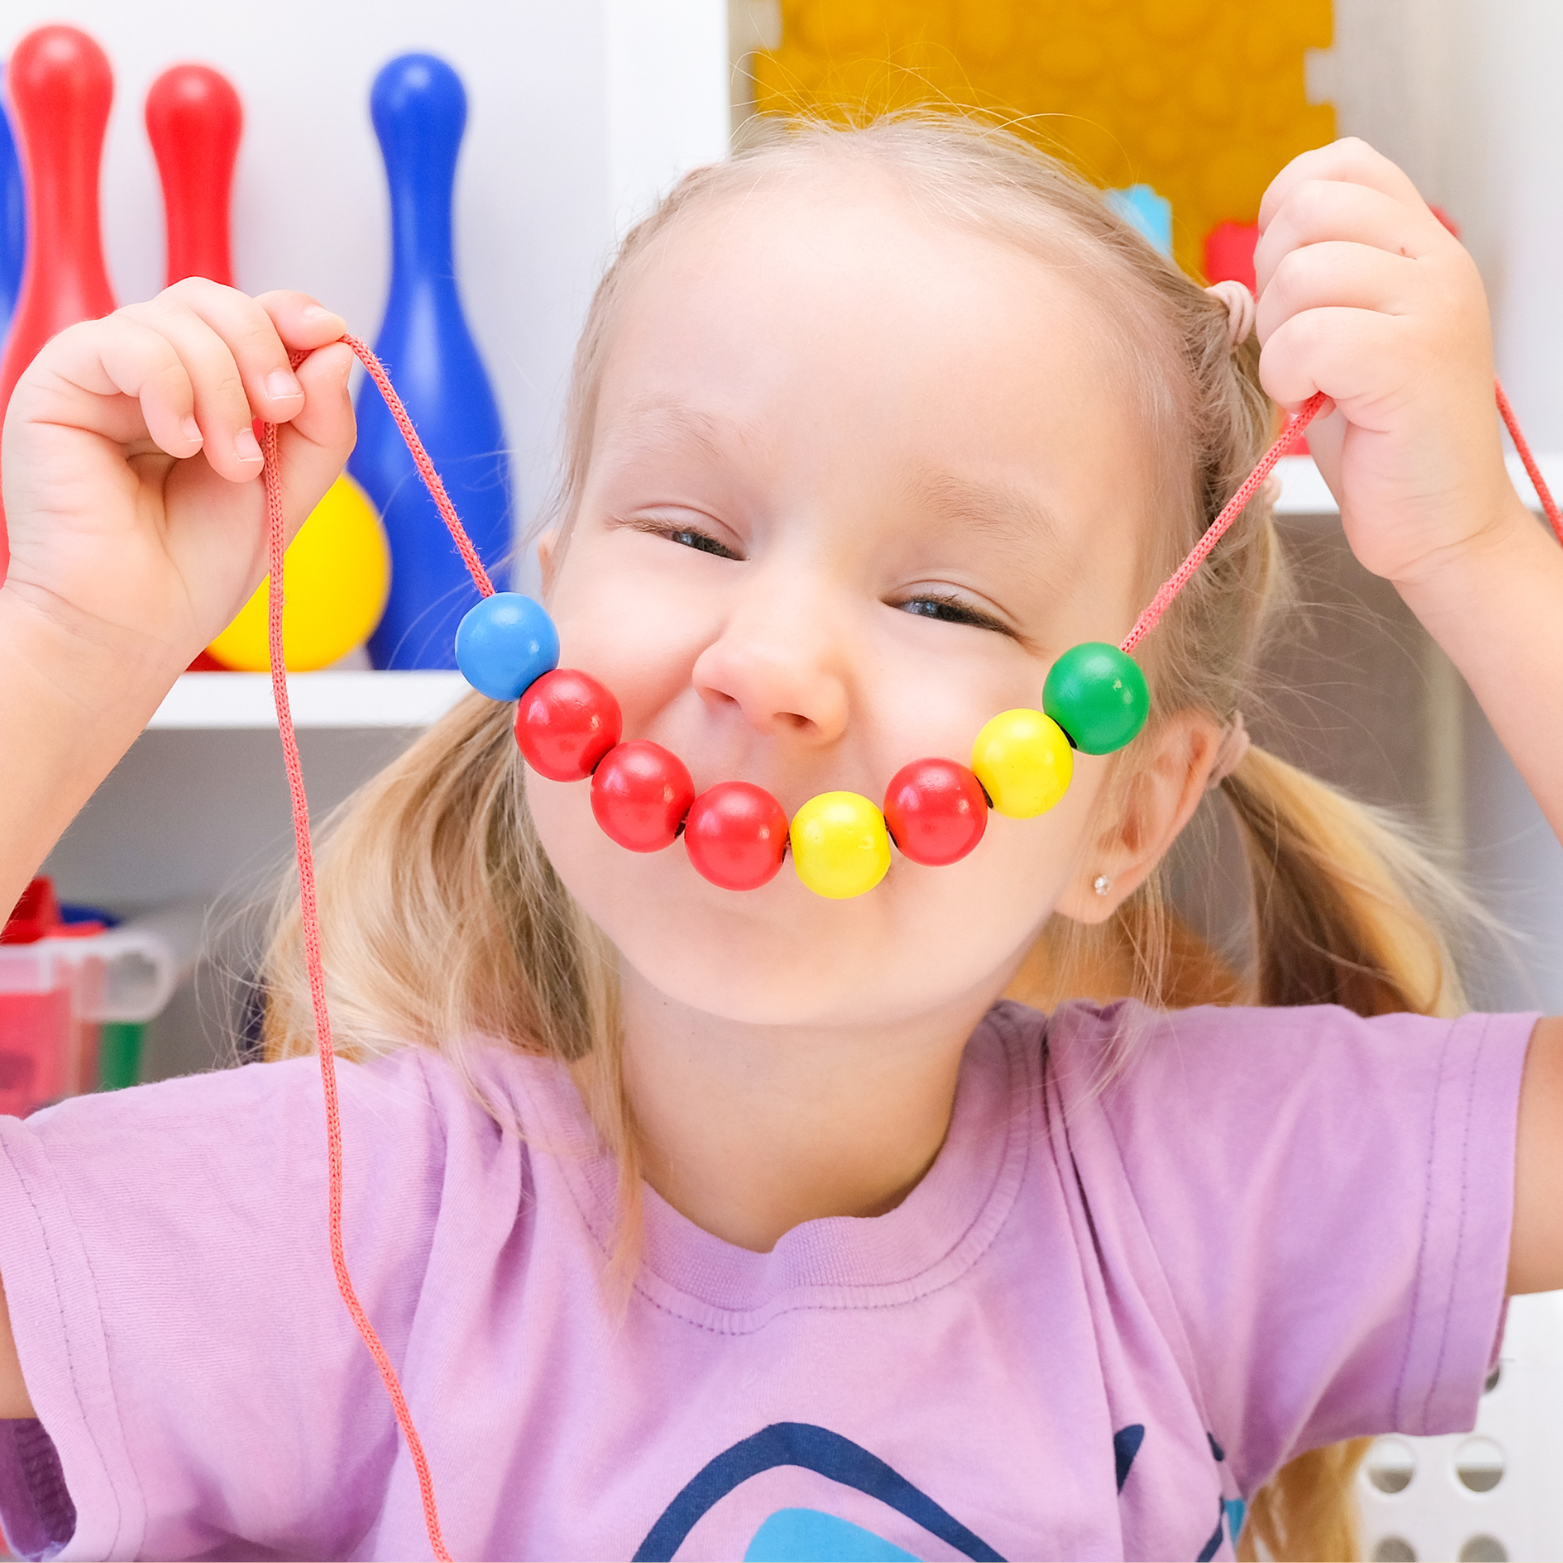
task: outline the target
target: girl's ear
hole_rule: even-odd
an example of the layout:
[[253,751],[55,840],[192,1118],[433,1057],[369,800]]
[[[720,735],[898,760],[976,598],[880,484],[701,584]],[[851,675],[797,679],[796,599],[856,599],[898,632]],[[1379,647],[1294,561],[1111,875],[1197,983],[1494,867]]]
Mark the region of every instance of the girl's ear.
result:
[[537,555],[539,562],[543,592],[547,596],[552,590],[556,568],[556,550],[559,539],[559,532],[557,528],[550,528],[539,536],[537,543]]
[[1149,756],[1140,756],[1115,818],[1097,840],[1055,909],[1084,924],[1104,923],[1153,870],[1201,803],[1218,755],[1223,730],[1212,714],[1187,708],[1160,723],[1150,741],[1154,748]]

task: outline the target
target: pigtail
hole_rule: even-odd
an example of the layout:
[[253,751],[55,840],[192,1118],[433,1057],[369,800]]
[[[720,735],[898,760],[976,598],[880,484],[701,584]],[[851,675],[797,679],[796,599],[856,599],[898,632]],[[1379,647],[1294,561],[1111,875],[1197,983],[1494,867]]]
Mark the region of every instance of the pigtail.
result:
[[1403,824],[1267,753],[1253,747],[1221,787],[1242,829],[1252,888],[1256,931],[1256,1000],[1263,1005],[1338,1004],[1366,1017],[1400,1011],[1453,1017],[1467,1008],[1449,944],[1450,913],[1476,915],[1466,896],[1408,840]]
[[[1454,925],[1487,924],[1483,913],[1411,843],[1401,823],[1261,750],[1251,748],[1221,787],[1241,828],[1252,888],[1257,1002],[1266,1005],[1338,1004],[1366,1017],[1400,1011],[1453,1017],[1467,1007],[1452,952]],[[1306,1452],[1290,1461],[1251,1499],[1238,1557],[1256,1559],[1258,1543],[1273,1560],[1360,1557],[1354,1477],[1373,1439],[1357,1438]]]
[[1255,1563],[1259,1556],[1256,1543],[1263,1543],[1266,1558],[1278,1560],[1340,1560],[1360,1558],[1359,1510],[1354,1488],[1358,1469],[1374,1439],[1361,1437],[1310,1450],[1290,1460],[1250,1501],[1235,1556],[1244,1563]]

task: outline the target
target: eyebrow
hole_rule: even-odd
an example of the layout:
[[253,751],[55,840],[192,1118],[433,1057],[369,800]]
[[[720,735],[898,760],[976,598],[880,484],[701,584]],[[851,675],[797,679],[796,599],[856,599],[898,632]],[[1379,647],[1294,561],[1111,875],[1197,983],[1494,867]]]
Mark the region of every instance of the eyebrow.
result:
[[[1029,584],[1033,578],[1064,584],[1078,572],[1079,562],[1065,545],[1065,531],[1056,513],[1031,491],[1007,482],[981,480],[931,468],[912,473],[901,486],[897,498],[914,512],[966,528],[1011,557],[1016,572]],[[632,401],[602,432],[611,443],[633,451],[689,445],[714,460],[757,438],[757,431],[724,416],[714,415],[660,395]]]
[[917,510],[968,529],[1015,557],[1017,571],[1027,575],[1044,575],[1056,581],[1071,577],[1079,565],[1064,540],[1066,534],[1057,515],[1038,496],[1016,485],[969,478],[942,471],[924,470],[909,477],[905,486],[905,499]]
[[674,446],[681,444],[692,445],[709,457],[721,456],[724,444],[748,443],[751,432],[733,421],[693,409],[680,402],[662,398],[645,398],[629,404],[600,434],[634,449]]

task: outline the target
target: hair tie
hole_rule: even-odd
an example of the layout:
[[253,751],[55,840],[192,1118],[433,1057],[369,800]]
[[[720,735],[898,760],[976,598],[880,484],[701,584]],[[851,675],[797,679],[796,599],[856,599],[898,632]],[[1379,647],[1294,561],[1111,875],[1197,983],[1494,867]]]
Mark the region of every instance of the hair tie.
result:
[[1252,744],[1241,711],[1234,711],[1229,725],[1219,745],[1207,784],[1207,789],[1216,789],[1240,765]]
[[1235,348],[1243,343],[1253,331],[1256,319],[1257,305],[1254,295],[1242,282],[1229,279],[1211,285],[1204,290],[1223,302],[1227,307],[1230,345]]

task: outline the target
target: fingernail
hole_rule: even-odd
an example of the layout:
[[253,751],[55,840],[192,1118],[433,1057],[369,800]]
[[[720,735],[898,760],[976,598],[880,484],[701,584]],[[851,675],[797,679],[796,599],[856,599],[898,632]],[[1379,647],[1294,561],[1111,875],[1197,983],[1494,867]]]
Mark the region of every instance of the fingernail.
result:
[[277,370],[268,375],[265,383],[268,396],[274,400],[287,400],[297,398],[303,394],[295,377],[289,371]]
[[301,317],[302,321],[311,323],[316,321],[337,318],[335,313],[317,304],[312,304],[304,308]]
[[200,428],[193,416],[187,416],[182,420],[180,431],[185,440],[199,445],[202,440]]
[[235,436],[234,447],[236,454],[241,461],[261,460],[261,449],[251,428],[245,427]]

